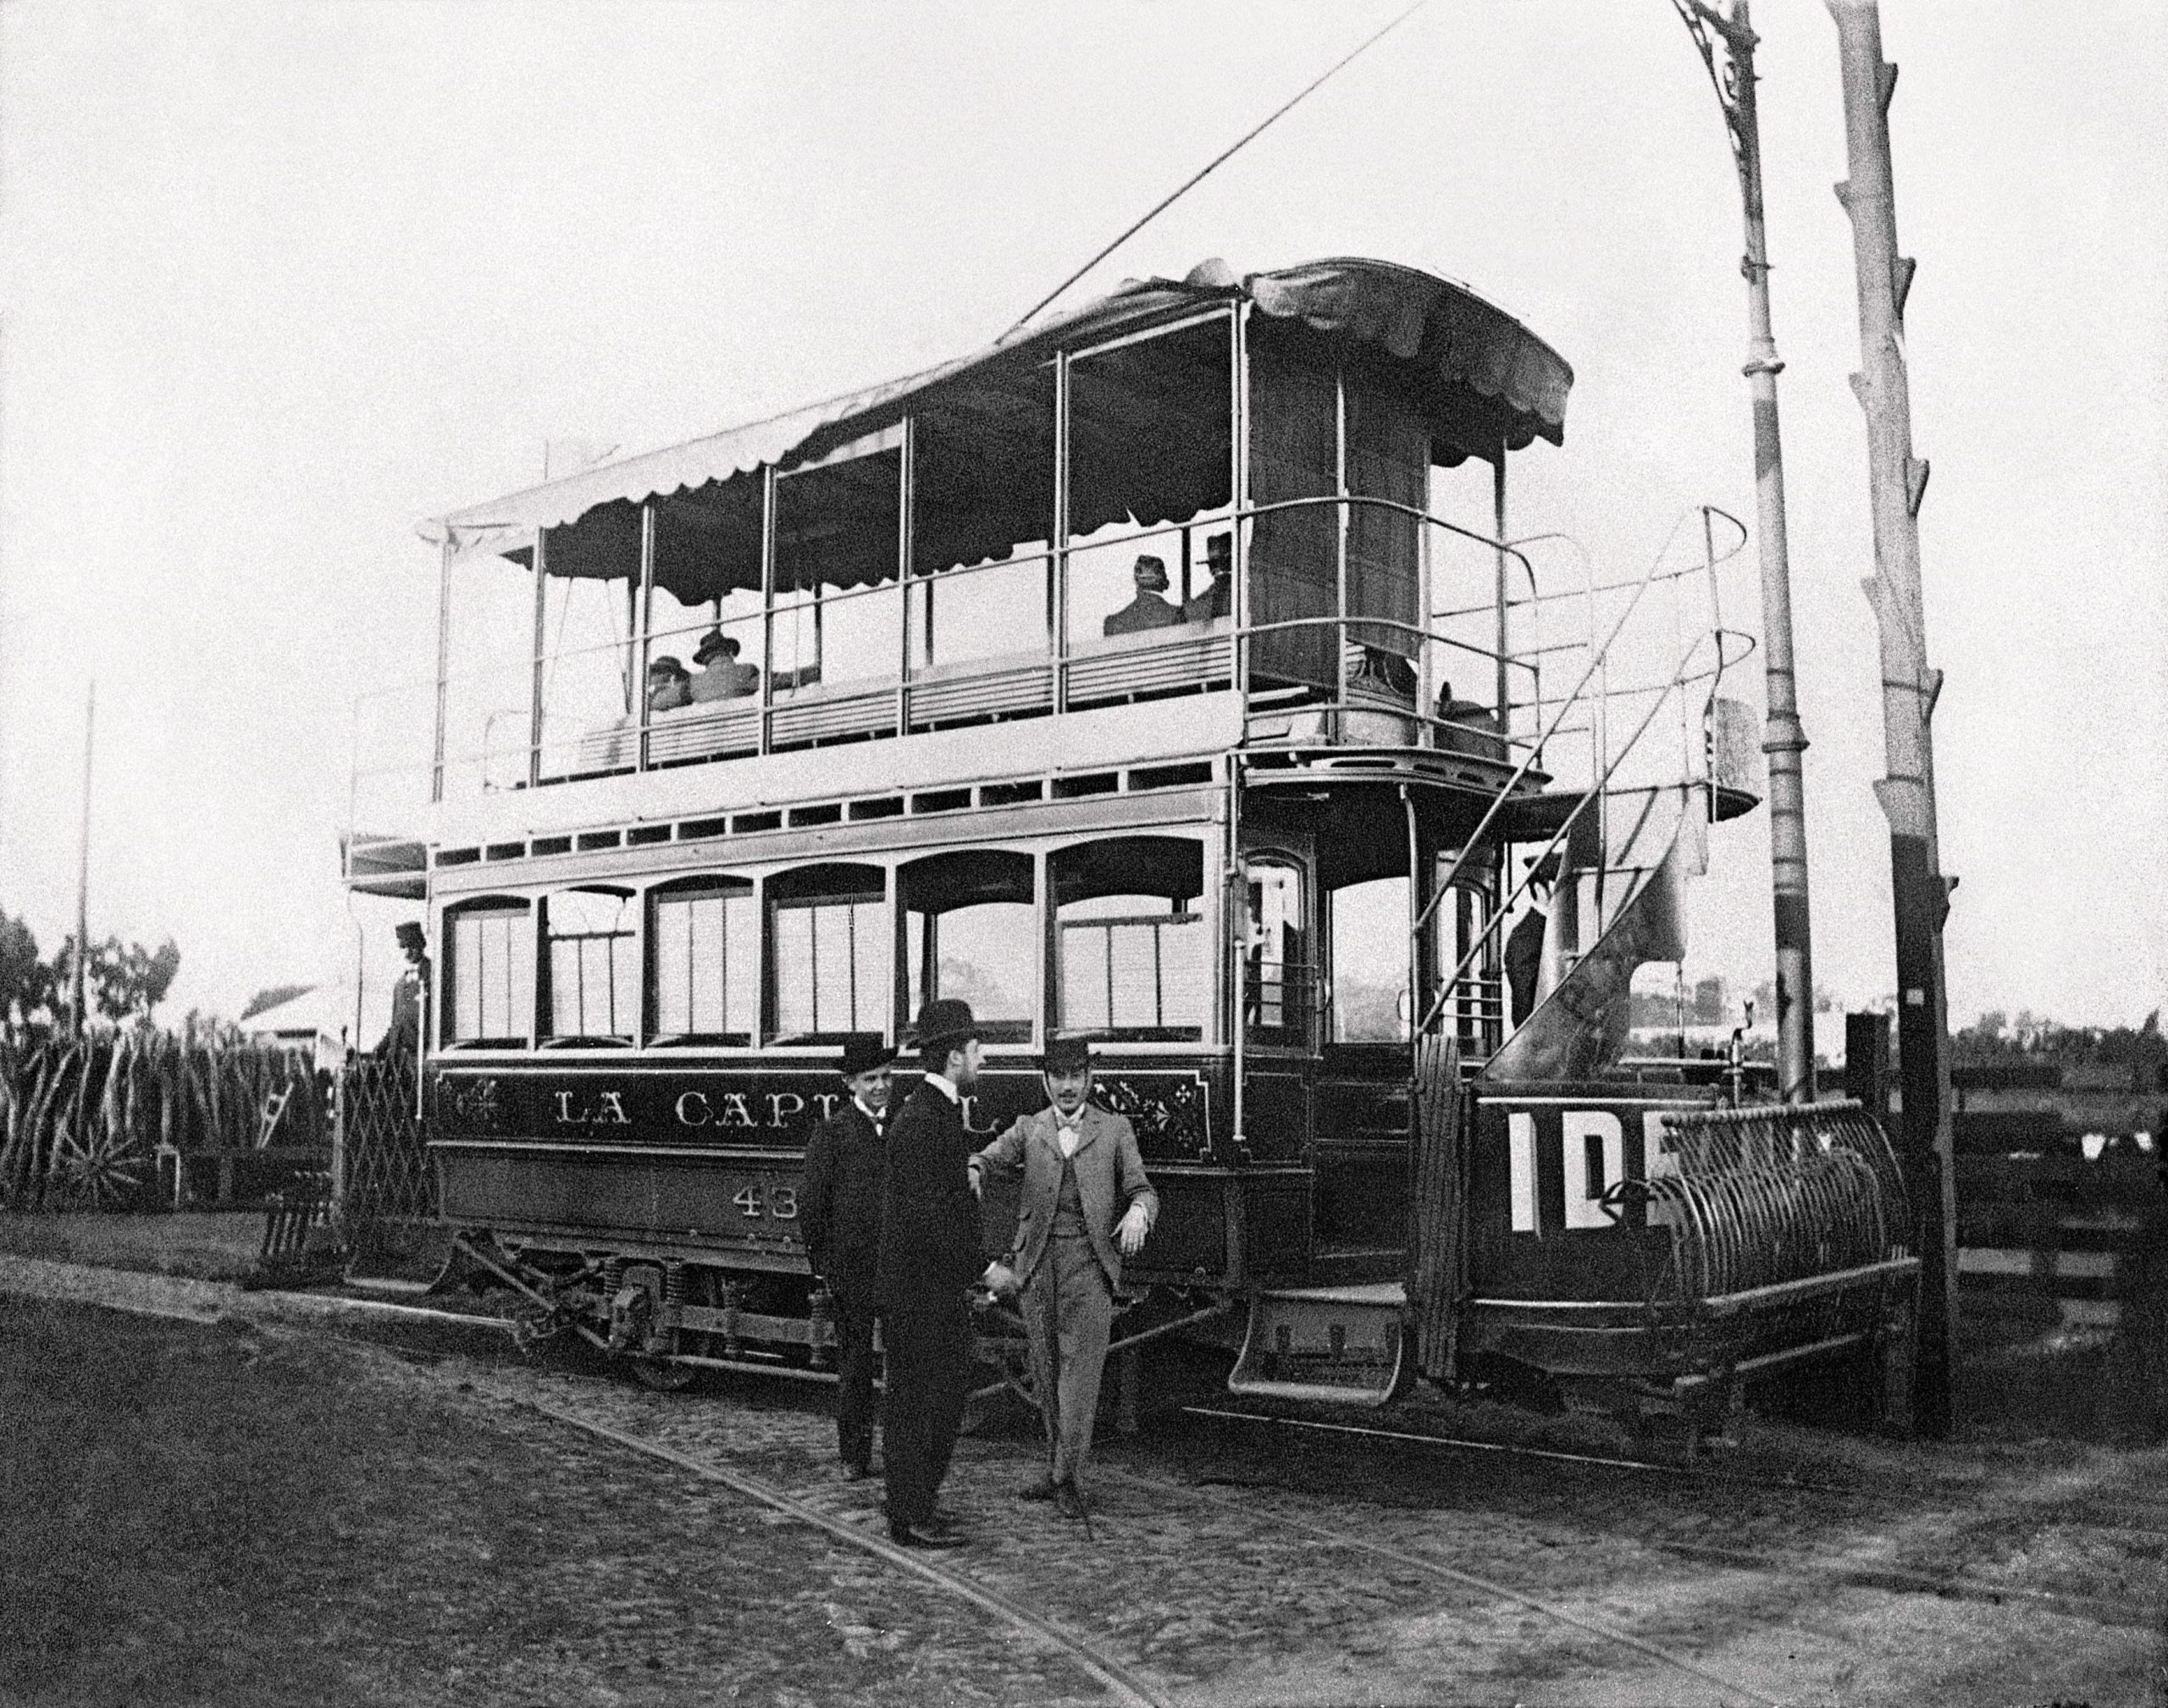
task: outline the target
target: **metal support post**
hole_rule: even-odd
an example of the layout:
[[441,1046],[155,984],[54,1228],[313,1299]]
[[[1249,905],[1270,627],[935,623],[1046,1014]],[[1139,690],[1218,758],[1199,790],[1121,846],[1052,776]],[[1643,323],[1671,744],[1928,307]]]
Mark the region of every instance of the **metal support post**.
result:
[[[1748,0],[1732,0],[1727,13],[1695,0],[1673,0],[1708,67],[1725,118],[1742,193],[1746,246],[1740,268],[1748,285],[1750,346],[1745,368],[1752,400],[1763,616],[1767,712],[1763,749],[1767,760],[1773,898],[1779,1094],[1785,1101],[1810,1102],[1814,1099],[1813,1003],[1808,879],[1801,757],[1808,743],[1798,713],[1792,640],[1786,516],[1776,379],[1783,368],[1773,334],[1753,53],[1757,40],[1750,25]],[[1714,37],[1723,44],[1723,64],[1719,68]]]
[[1883,59],[1876,0],[1827,0],[1839,34],[1850,180],[1836,189],[1853,226],[1862,368],[1851,379],[1866,417],[1876,573],[1863,583],[1879,628],[1887,775],[1874,788],[1890,828],[1899,1008],[1900,1146],[1911,1189],[1922,1265],[1915,1415],[1924,1434],[1944,1437],[1953,1427],[1952,1374],[1956,1310],[1955,1197],[1942,933],[1953,885],[1939,867],[1930,721],[1941,676],[1927,666],[1916,515],[1927,483],[1927,464],[1912,455],[1903,315],[1915,263],[1898,253],[1887,115],[1898,69]]

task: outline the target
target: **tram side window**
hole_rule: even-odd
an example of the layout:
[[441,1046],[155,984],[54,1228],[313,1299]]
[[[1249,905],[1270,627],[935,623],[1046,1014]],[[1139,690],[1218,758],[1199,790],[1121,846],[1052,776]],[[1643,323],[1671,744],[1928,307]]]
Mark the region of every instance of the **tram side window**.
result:
[[1409,976],[1408,880],[1398,875],[1343,886],[1330,892],[1329,913],[1332,975],[1330,993],[1333,1042],[1350,1043],[1406,1041],[1409,1029]]
[[747,881],[699,879],[657,890],[650,901],[650,962],[654,998],[652,1033],[659,1041],[680,1044],[749,1045],[756,1029],[759,978],[757,916],[752,887]]
[[901,562],[902,456],[899,448],[874,449],[784,474],[777,482],[775,504],[775,586],[770,654],[775,692],[785,693],[837,682],[895,678],[903,663]]
[[1252,858],[1245,869],[1250,935],[1244,952],[1246,972],[1245,1012],[1252,1036],[1262,1042],[1298,1047],[1308,1042],[1314,983],[1310,935],[1307,926],[1302,872],[1291,860]]
[[806,1043],[838,1041],[854,1032],[886,1033],[891,1004],[890,954],[884,874],[877,866],[830,865],[800,869],[768,881],[768,904],[773,1003],[771,1036],[774,1042]]
[[450,993],[445,1009],[445,1043],[448,1046],[518,1047],[527,1045],[534,1009],[534,979],[530,904],[521,899],[466,904],[451,914],[446,937],[447,959],[444,976]]
[[916,673],[1009,654],[1043,657],[1049,649],[1050,576],[1048,547],[1054,515],[1054,385],[1051,365],[1042,364],[1022,372],[988,371],[931,400],[915,418],[911,489],[911,668]]
[[544,1040],[548,1042],[632,1042],[637,1025],[639,992],[637,910],[629,893],[613,890],[578,889],[550,895],[543,904],[545,988]]
[[1210,991],[1208,926],[1201,906],[1203,865],[1202,844],[1192,839],[1141,837],[1114,839],[1060,851],[1052,858],[1050,882],[1056,905],[1057,1029],[1123,1042],[1198,1042],[1203,1039]]
[[969,849],[934,856],[905,865],[899,876],[904,911],[907,1008],[913,1014],[937,997],[968,1001],[988,1043],[1029,1042],[1038,1004],[1035,968],[1038,930],[1034,865],[1029,855],[998,849]]
[[1231,328],[1225,316],[1078,356],[1070,365],[1069,633],[1071,644],[1174,627],[1226,616],[1231,610],[1231,571],[1215,575],[1231,544],[1233,413]]
[[655,565],[647,616],[646,701],[650,721],[671,727],[656,745],[658,763],[707,755],[740,744],[751,732],[749,722],[730,716],[755,705],[766,656],[762,584],[763,497],[760,479],[749,473],[654,501]]

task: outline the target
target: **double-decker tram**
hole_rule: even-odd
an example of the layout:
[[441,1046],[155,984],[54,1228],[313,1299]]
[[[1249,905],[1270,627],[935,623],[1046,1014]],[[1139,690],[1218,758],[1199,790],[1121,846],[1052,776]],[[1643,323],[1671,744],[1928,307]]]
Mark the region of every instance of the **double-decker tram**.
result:
[[[795,1218],[803,1147],[839,1098],[842,1040],[871,1031],[898,1043],[926,1000],[961,997],[983,1023],[987,1063],[968,1119],[989,1138],[1043,1101],[1035,1058],[1055,1033],[1092,1041],[1102,1102],[1131,1119],[1162,1203],[1116,1342],[1185,1329],[1224,1339],[1236,1391],[1376,1404],[1407,1382],[1514,1368],[1608,1404],[1718,1404],[1754,1368],[1894,1345],[1913,1272],[1898,1175],[1875,1125],[1849,1107],[1756,1105],[1740,1073],[1629,1055],[1624,1025],[1634,969],[1681,958],[1682,895],[1714,826],[1755,805],[1755,731],[1720,679],[1745,648],[1713,601],[1736,524],[1696,511],[1645,573],[1610,581],[1507,532],[1508,460],[1562,434],[1571,369],[1540,337],[1466,288],[1400,265],[1342,258],[1237,278],[1220,264],[1124,289],[914,378],[537,487],[444,517],[438,670],[426,684],[365,705],[346,876],[356,891],[422,902],[433,956],[420,1104],[440,1216],[476,1263],[517,1291],[535,1332],[577,1331],[666,1386],[711,1363],[820,1369],[831,1344]],[[988,1201],[988,1252],[1005,1246],[1009,1209]]]

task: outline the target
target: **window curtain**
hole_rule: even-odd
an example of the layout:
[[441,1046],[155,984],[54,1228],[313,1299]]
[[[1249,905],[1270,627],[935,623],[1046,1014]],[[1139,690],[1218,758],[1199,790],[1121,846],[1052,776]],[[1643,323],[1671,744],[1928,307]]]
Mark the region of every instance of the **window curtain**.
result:
[[[1338,491],[1336,370],[1319,355],[1290,347],[1290,340],[1258,335],[1253,339],[1250,371],[1250,500],[1260,507],[1295,499],[1333,496]],[[1249,550],[1250,622],[1259,626],[1335,615],[1338,593],[1336,506],[1315,503],[1258,516],[1253,522]],[[1251,673],[1260,683],[1299,683],[1326,688],[1336,683],[1336,638],[1330,627],[1321,625],[1263,633],[1253,643]]]
[[[1391,386],[1350,370],[1347,378],[1348,481],[1351,494],[1385,500],[1420,511],[1427,507],[1428,429],[1419,409]],[[1422,525],[1413,516],[1381,507],[1352,505],[1348,528],[1348,614],[1420,626],[1419,568]],[[1380,625],[1352,624],[1351,642],[1412,660],[1418,654],[1417,637],[1405,630]]]

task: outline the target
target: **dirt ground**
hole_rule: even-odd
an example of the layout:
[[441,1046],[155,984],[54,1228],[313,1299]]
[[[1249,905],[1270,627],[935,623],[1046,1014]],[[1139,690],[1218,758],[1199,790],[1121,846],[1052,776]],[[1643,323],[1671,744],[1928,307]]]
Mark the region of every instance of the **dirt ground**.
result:
[[[878,1486],[837,1481],[822,1392],[733,1379],[666,1397],[573,1363],[530,1368],[485,1354],[409,1361],[300,1329],[151,1321],[92,1308],[11,1302],[0,1330],[0,1694],[32,1703],[1060,1703],[1106,1700],[1101,1688],[1057,1646],[755,1500],[564,1427],[525,1403],[548,1404],[781,1489],[833,1519],[876,1536]],[[1171,1703],[1690,1702],[2168,1703],[2160,1678],[2168,1454],[2045,1441],[1923,1449],[1758,1423],[1706,1474],[1690,1477],[1314,1434],[1255,1423],[1168,1417],[1102,1455],[1093,1539],[1009,1495],[1035,1459],[1022,1422],[965,1441],[948,1494],[972,1541],[942,1564],[1073,1633]],[[1393,1428],[1478,1434],[1495,1421],[1434,1407],[1377,1419]],[[1602,1446],[1562,1423],[1542,1437],[1557,1451]]]

